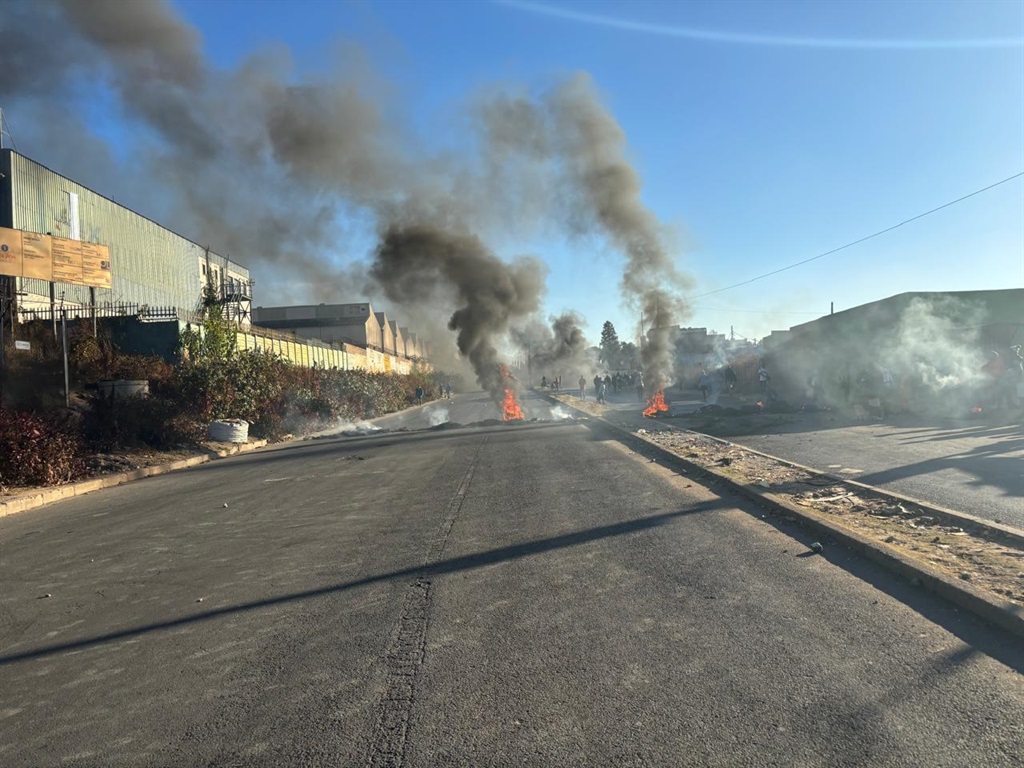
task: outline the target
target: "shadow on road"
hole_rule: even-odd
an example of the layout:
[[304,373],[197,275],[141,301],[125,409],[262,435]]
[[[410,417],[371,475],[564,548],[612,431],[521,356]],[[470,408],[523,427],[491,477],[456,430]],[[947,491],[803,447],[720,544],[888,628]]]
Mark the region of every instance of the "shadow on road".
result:
[[592,431],[602,435],[592,439],[615,440],[639,455],[686,475],[720,496],[730,507],[743,511],[803,544],[808,549],[792,556],[799,558],[823,557],[832,564],[909,607],[923,617],[947,630],[976,651],[982,652],[1024,674],[1024,645],[1001,630],[990,625],[940,598],[913,585],[852,550],[827,542],[819,554],[810,548],[819,537],[798,524],[778,515],[774,507],[762,507],[754,501],[736,491],[723,487],[717,478],[663,452],[635,436],[612,429],[598,420],[583,422]]
[[396,579],[411,578],[430,578],[461,571],[471,570],[498,563],[649,529],[664,525],[679,517],[712,511],[723,507],[725,502],[716,501],[698,504],[676,511],[578,531],[572,533],[484,551],[475,554],[452,558],[414,568],[406,568],[351,581],[220,608],[164,621],[147,624],[0,657],[0,666],[72,651],[77,651],[103,644],[195,624],[226,616],[337,594],[360,587]]
[[986,487],[999,489],[1005,496],[1020,498],[1024,496],[1024,477],[1020,474],[1022,460],[1018,457],[989,455],[993,452],[980,447],[966,453],[953,456],[930,459],[894,467],[885,470],[857,475],[857,481],[868,485],[881,486],[906,478],[938,472],[950,469],[973,475],[974,479],[963,481],[968,487]]

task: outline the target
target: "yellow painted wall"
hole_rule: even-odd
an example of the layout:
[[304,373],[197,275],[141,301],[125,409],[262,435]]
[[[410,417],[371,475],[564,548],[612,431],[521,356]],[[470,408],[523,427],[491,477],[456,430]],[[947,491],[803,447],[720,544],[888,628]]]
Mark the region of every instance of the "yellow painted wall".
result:
[[406,359],[378,351],[343,343],[341,348],[316,345],[297,340],[289,340],[261,335],[239,330],[236,335],[237,348],[241,350],[259,350],[277,355],[296,366],[346,370],[358,369],[373,372],[386,372],[400,374],[409,374],[413,368],[412,362]]

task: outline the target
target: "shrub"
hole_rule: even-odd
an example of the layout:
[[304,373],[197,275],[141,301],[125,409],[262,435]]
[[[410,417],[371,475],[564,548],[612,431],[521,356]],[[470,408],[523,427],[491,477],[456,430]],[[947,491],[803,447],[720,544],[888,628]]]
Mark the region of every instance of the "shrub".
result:
[[158,449],[165,449],[195,442],[203,436],[198,433],[195,421],[181,415],[175,402],[159,395],[125,397],[107,397],[99,396],[90,398],[90,409],[85,415],[82,429],[85,439],[96,449],[107,451],[125,447],[138,447],[145,446]]
[[69,336],[69,364],[74,382],[89,384],[104,380],[126,379],[131,380],[147,380],[153,383],[165,382],[173,375],[173,367],[160,357],[121,353],[115,346],[107,333],[103,332],[97,337],[93,337],[90,329],[79,326]]
[[69,422],[60,424],[25,411],[16,411],[0,406],[0,444],[5,448],[0,453],[0,485],[53,485],[74,480],[85,474],[85,466],[81,456],[83,447],[81,439],[74,425]]

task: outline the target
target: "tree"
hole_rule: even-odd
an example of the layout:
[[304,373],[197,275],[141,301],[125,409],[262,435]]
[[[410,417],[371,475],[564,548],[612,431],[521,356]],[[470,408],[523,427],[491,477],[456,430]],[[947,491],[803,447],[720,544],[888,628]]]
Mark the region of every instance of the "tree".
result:
[[610,321],[605,321],[602,328],[600,343],[600,350],[599,359],[608,366],[612,366],[616,360],[621,347],[621,345],[613,325]]
[[620,347],[616,368],[634,371],[641,369],[640,357],[639,350],[636,345],[630,342],[623,342]]
[[220,362],[230,359],[235,354],[237,337],[235,327],[224,315],[223,307],[217,299],[216,293],[211,285],[207,285],[204,289],[202,301],[203,322],[200,328],[194,329],[189,326],[181,332],[179,344],[184,357],[194,361],[202,360]]

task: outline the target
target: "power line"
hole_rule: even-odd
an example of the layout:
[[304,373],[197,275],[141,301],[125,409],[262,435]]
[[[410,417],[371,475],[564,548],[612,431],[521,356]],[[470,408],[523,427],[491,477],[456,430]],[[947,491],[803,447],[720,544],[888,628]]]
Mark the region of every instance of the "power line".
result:
[[1022,171],[942,205],[907,219],[887,228],[815,256],[735,284],[705,293],[687,297],[687,299],[696,299],[716,294],[766,278],[836,253],[892,231],[902,226],[932,214],[1011,181],[1024,175],[1024,171]]
[[792,315],[811,315],[818,316],[828,314],[828,311],[812,312],[800,311],[796,312],[792,311],[776,310],[749,310],[721,308],[713,308],[697,306],[690,306],[689,309],[705,311],[730,312],[752,313],[757,314]]

